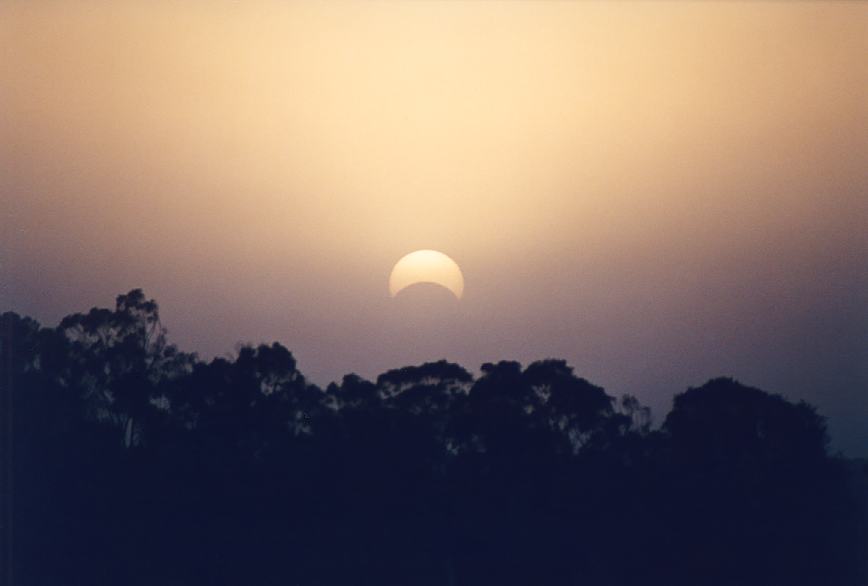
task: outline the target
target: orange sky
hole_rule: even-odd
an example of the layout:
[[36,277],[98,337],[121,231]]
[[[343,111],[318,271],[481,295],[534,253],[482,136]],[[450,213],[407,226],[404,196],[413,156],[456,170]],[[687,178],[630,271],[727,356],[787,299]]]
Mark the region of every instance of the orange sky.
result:
[[[672,393],[720,373],[818,404],[838,428],[842,445],[868,444],[868,236],[868,3],[441,2],[57,2],[4,2],[0,8],[0,107],[1,300],[4,306],[51,323],[68,312],[111,303],[114,295],[139,286],[160,302],[174,341],[208,356],[230,352],[237,341],[282,341],[297,355],[301,368],[320,384],[353,370],[370,377],[386,368],[444,356],[473,367],[484,360],[562,356],[612,393],[633,392],[663,415]],[[461,303],[422,288],[389,300],[386,279],[395,260],[419,247],[443,250],[460,264],[467,283]]]

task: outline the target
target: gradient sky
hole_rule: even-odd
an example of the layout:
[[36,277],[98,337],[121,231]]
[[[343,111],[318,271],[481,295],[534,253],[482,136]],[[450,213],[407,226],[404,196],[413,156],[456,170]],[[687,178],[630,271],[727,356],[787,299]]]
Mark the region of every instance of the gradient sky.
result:
[[[444,357],[474,368],[486,360],[562,357],[612,394],[633,393],[663,418],[674,393],[722,373],[787,397],[811,401],[829,418],[836,447],[868,456],[868,3],[796,2],[653,3],[525,2],[100,2],[11,0],[0,5],[0,307],[55,324],[65,313],[112,305],[114,296],[138,286],[158,301],[173,341],[206,357],[231,353],[238,342],[281,341],[296,354],[302,371],[320,385],[351,371],[370,377],[388,368]],[[461,302],[435,286],[417,285],[390,300],[387,285],[390,268],[402,255],[422,247],[444,251],[461,265],[467,284]]]

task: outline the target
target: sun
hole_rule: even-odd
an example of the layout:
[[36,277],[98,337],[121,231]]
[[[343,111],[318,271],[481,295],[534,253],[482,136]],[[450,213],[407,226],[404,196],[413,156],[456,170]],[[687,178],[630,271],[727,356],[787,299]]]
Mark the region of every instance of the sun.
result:
[[389,294],[394,297],[403,290],[411,285],[418,283],[433,283],[441,286],[452,292],[458,300],[462,298],[464,289],[464,279],[461,269],[455,261],[444,253],[438,251],[425,249],[412,252],[399,259],[392,269],[389,281]]

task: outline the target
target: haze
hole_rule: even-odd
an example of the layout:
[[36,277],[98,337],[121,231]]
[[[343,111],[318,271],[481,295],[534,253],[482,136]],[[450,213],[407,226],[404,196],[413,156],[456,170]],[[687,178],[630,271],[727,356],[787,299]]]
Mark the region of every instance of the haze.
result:
[[[662,417],[673,394],[719,374],[817,405],[830,422],[836,448],[868,456],[868,47],[868,4],[820,2],[633,3],[413,2],[322,3],[10,2],[0,7],[0,189],[2,306],[52,324],[68,313],[112,304],[115,295],[139,286],[158,301],[173,342],[207,356],[230,353],[238,341],[280,341],[294,351],[302,371],[320,385],[353,371],[369,377],[390,368],[443,357],[473,368],[487,360],[562,357],[612,394],[633,393]],[[417,285],[391,300],[386,285],[393,263],[411,250],[439,249],[458,261],[467,282],[460,303],[446,292]]]

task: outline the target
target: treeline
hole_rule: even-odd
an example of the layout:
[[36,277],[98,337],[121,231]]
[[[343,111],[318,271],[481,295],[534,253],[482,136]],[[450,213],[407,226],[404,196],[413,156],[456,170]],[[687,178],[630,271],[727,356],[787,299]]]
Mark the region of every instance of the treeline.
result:
[[868,581],[865,511],[843,460],[829,455],[824,421],[811,407],[721,378],[679,394],[660,428],[651,428],[649,411],[631,397],[615,398],[579,376],[562,360],[484,364],[477,378],[459,365],[441,361],[389,371],[370,381],[351,374],[323,389],[306,381],[290,352],[279,344],[242,347],[233,359],[201,360],[168,344],[155,302],[136,290],[118,297],[116,307],[67,316],[55,329],[9,312],[0,316],[4,389],[11,393],[12,482],[14,586],[230,586],[665,585],[865,585]]

